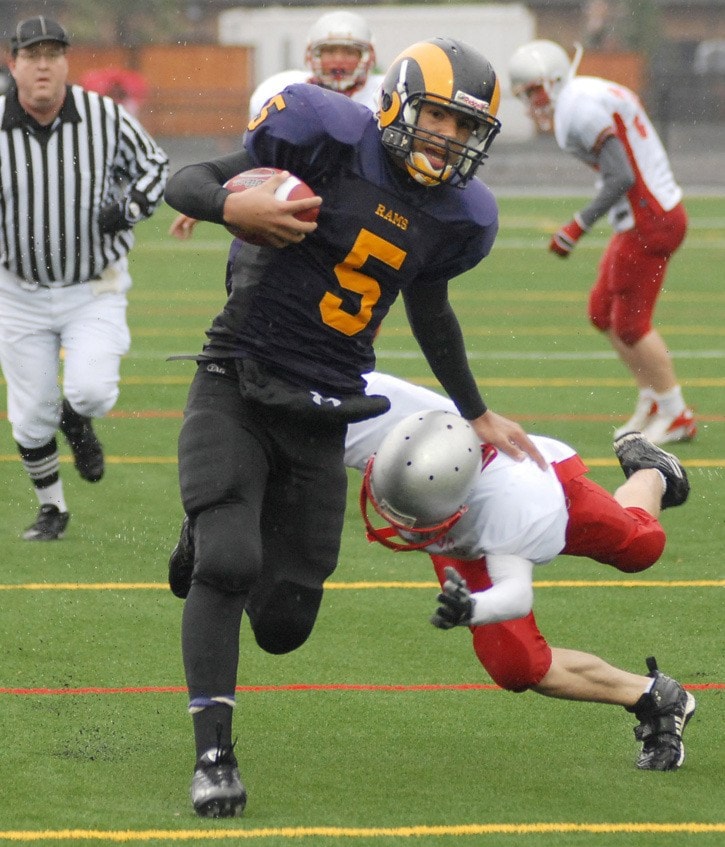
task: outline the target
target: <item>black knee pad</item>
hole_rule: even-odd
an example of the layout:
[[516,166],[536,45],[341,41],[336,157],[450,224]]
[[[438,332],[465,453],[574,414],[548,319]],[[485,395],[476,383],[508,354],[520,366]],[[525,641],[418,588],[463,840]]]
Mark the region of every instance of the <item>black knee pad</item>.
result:
[[298,648],[306,641],[313,629],[323,594],[322,588],[312,588],[285,580],[274,584],[264,597],[252,597],[248,606],[250,620],[257,644],[265,651],[272,654],[285,654]]
[[240,504],[230,503],[207,509],[195,517],[194,528],[195,564],[193,579],[228,593],[247,593],[256,580],[261,568],[261,544],[258,533],[249,524],[245,510]]

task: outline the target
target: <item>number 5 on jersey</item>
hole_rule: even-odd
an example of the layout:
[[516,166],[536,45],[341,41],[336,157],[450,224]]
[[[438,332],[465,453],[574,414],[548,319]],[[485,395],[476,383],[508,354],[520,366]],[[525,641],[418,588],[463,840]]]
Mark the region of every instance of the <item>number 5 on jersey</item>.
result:
[[380,298],[380,285],[374,278],[360,271],[369,257],[373,257],[396,270],[400,269],[407,253],[366,229],[362,229],[349,253],[343,261],[335,266],[334,270],[341,287],[361,296],[360,310],[354,315],[342,309],[343,299],[328,291],[320,302],[320,312],[323,322],[329,326],[348,336],[355,335],[366,327],[371,320],[373,308]]

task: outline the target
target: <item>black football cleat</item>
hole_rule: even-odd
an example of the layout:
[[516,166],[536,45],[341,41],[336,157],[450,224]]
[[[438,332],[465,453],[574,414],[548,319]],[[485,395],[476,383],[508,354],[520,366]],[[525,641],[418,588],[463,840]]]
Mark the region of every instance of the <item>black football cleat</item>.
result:
[[104,474],[104,458],[102,446],[95,434],[90,418],[81,415],[72,408],[66,399],[64,399],[60,424],[60,429],[67,441],[73,454],[75,467],[82,478],[90,482],[98,482]]
[[52,504],[45,504],[40,507],[35,523],[26,529],[22,535],[22,539],[30,541],[48,541],[59,540],[63,538],[70,518],[69,512],[61,512],[57,506]]
[[655,657],[649,657],[646,662],[650,671],[649,676],[655,680],[650,692],[642,696],[636,705],[627,711],[633,711],[640,723],[634,730],[636,739],[642,742],[642,748],[637,760],[637,767],[644,770],[667,771],[678,769],[684,761],[685,753],[682,737],[686,726],[695,712],[696,704],[695,698],[676,681],[658,671]]
[[200,817],[215,818],[236,817],[241,815],[246,805],[247,797],[246,789],[241,781],[236,758],[232,747],[223,747],[209,749],[197,762],[191,784],[191,799],[195,811]]
[[194,547],[193,530],[188,516],[184,516],[179,539],[169,559],[168,576],[169,586],[173,594],[181,599],[185,599],[188,595],[191,585],[194,563],[195,552]]
[[675,456],[659,448],[639,432],[629,432],[617,438],[613,443],[613,448],[624,473],[627,478],[639,470],[652,468],[661,471],[666,481],[666,489],[662,497],[661,504],[662,509],[681,505],[688,499],[690,487],[686,471]]

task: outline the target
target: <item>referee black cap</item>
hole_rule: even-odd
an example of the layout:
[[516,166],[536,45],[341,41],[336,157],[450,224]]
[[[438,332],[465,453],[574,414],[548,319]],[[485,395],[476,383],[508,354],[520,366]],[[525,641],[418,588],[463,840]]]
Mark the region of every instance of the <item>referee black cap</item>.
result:
[[40,42],[49,41],[59,42],[65,45],[70,45],[69,37],[63,27],[55,21],[44,16],[37,16],[18,22],[15,33],[11,39],[11,49],[14,54],[21,48],[25,48]]

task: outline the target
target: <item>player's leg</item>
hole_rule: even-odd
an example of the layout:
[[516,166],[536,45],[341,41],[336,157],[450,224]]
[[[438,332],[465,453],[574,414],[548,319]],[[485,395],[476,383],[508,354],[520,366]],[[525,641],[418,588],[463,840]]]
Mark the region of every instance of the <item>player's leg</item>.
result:
[[[496,684],[505,689],[514,692],[522,692],[536,686],[546,674],[551,664],[551,649],[538,628],[534,615],[531,611],[523,618],[479,626],[471,627],[474,650],[480,662]],[[485,590],[491,586],[484,559],[468,561],[433,555],[432,560],[441,586],[446,578],[444,570],[446,566],[453,566],[463,576],[472,592]]]
[[552,660],[550,668],[540,682],[533,688],[537,693],[554,698],[595,702],[633,707],[643,693],[651,688],[652,680],[645,676],[631,673],[610,665],[598,656],[575,650],[552,647]]
[[296,418],[279,421],[274,435],[281,460],[270,477],[262,514],[263,574],[250,594],[246,608],[258,645],[268,652],[279,655],[295,650],[307,640],[314,626],[323,594],[323,584],[337,566],[346,500],[347,476],[343,462],[345,425],[326,426],[305,424]]
[[73,453],[76,468],[81,477],[91,482],[99,481],[105,471],[102,447],[93,429],[92,419],[105,416],[115,405],[119,392],[121,360],[130,347],[130,336],[126,319],[127,300],[124,287],[118,284],[124,290],[96,292],[93,282],[67,288],[60,292],[63,318],[61,329],[61,342],[65,352],[63,375],[63,403],[60,427]]
[[[568,505],[569,518],[563,554],[587,557],[602,563],[611,565],[624,572],[638,572],[653,565],[663,552],[666,540],[664,530],[655,516],[647,511],[643,505],[621,505],[609,492],[583,475],[562,482]],[[646,478],[647,488],[662,490],[661,479],[649,473]]]
[[614,296],[608,335],[615,350],[652,402],[651,414],[636,426],[618,428],[616,436],[628,431],[643,431],[654,444],[693,438],[696,430],[692,412],[685,403],[667,345],[653,325],[653,315],[664,280],[670,257],[680,244],[686,230],[686,219],[673,211],[672,218],[658,235],[645,240],[637,229],[618,236],[609,267],[610,283]]
[[59,456],[55,435],[58,425],[60,400],[57,382],[59,365],[59,339],[51,320],[50,290],[41,288],[31,291],[22,288],[21,281],[0,267],[0,364],[7,383],[8,417],[21,460],[33,486],[40,507],[35,522],[23,532],[25,540],[56,540],[63,537],[69,517],[61,480]]
[[596,328],[607,336],[612,347],[634,378],[638,391],[638,396],[633,413],[626,423],[615,430],[615,436],[630,431],[638,431],[644,427],[647,421],[656,409],[649,380],[645,374],[640,373],[629,359],[629,349],[612,330],[612,323],[615,301],[614,275],[622,245],[623,234],[615,234],[610,240],[599,262],[597,278],[590,292],[588,306],[588,314],[591,322]]
[[639,769],[658,770],[673,770],[679,768],[684,760],[683,732],[696,707],[695,700],[678,682],[658,672],[654,659],[647,660],[651,670],[648,676],[634,674],[609,664],[597,656],[579,651],[553,647],[550,669],[533,690],[542,695],[562,699],[620,705],[636,716],[640,723],[635,729],[635,736],[643,745],[637,761]]
[[239,635],[241,620],[249,590],[259,576],[261,565],[260,513],[268,471],[268,458],[260,428],[240,396],[235,368],[216,362],[211,371],[200,365],[192,385],[179,440],[179,471],[182,502],[193,530],[194,573],[182,614],[182,652],[189,694],[189,710],[193,717],[196,752],[196,761],[192,786],[192,801],[198,814],[205,816],[230,816],[242,813],[247,796],[240,779],[232,742],[232,722],[239,655]]

